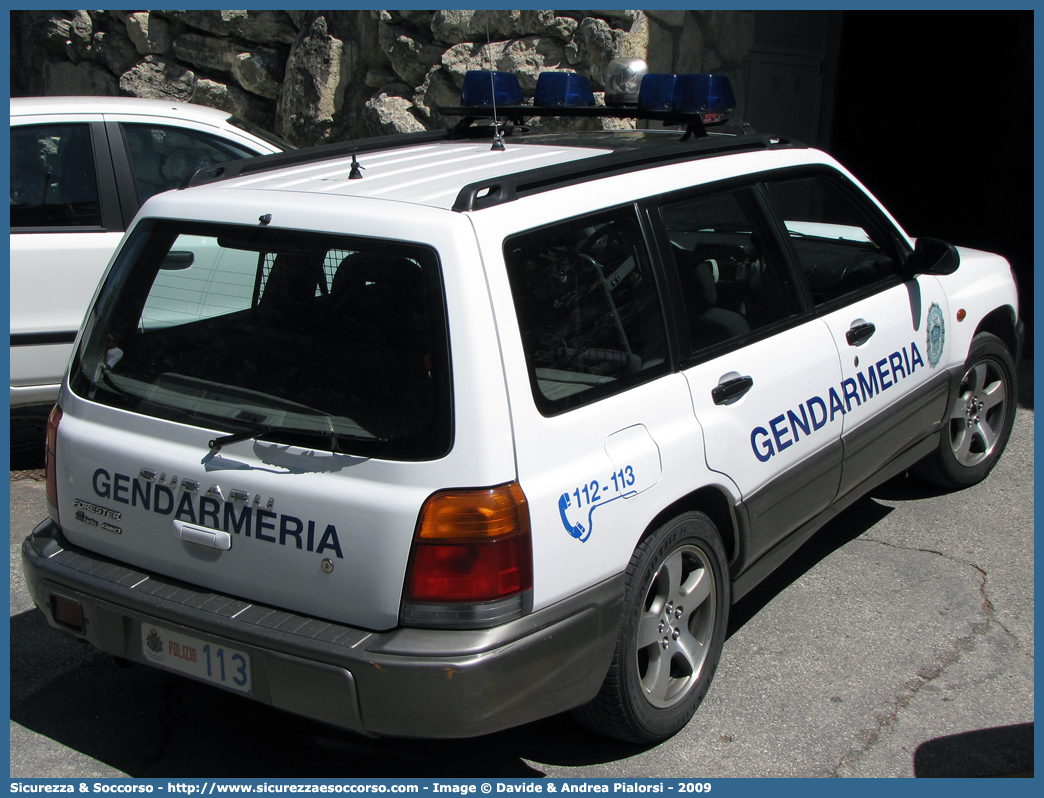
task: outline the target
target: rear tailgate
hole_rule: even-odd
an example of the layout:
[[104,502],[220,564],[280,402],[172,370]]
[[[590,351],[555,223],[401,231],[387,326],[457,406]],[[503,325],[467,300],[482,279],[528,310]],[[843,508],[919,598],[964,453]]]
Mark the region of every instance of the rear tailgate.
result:
[[73,402],[61,420],[57,456],[58,501],[61,526],[69,542],[134,566],[245,599],[371,629],[396,626],[404,576],[420,506],[437,485],[424,483],[436,475],[430,466],[383,462],[259,441],[236,443],[211,456],[208,444],[214,432],[134,415],[123,411]]

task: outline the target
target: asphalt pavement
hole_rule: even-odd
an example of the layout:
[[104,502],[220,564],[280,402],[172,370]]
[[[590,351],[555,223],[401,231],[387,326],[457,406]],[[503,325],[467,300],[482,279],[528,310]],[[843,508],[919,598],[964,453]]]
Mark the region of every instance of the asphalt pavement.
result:
[[763,584],[734,607],[720,667],[703,706],[686,729],[665,743],[645,748],[601,739],[563,715],[472,741],[367,740],[282,713],[205,685],[145,667],[120,668],[112,659],[48,628],[27,597],[18,558],[21,540],[44,515],[44,485],[38,470],[11,472],[11,777],[574,777],[870,777],[1032,775],[1034,718],[1033,364],[1020,368],[1020,409],[1007,451],[990,477],[979,486],[949,494],[902,476],[890,481],[834,519]]

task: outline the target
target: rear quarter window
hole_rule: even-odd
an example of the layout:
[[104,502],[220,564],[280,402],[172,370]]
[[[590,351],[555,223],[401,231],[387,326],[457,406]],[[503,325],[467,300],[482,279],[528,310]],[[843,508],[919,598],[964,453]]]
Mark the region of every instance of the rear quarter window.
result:
[[664,319],[639,222],[633,208],[627,207],[584,218],[575,219],[513,236],[504,243],[505,260],[535,402],[542,414],[550,415],[612,395],[636,383],[663,374],[668,366]]

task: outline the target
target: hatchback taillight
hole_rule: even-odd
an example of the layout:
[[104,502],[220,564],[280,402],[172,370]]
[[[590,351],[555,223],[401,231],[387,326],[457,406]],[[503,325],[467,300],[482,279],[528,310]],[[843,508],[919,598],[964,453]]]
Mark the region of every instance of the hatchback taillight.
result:
[[532,547],[528,509],[522,489],[515,483],[494,488],[440,492],[429,498],[422,509],[416,533],[403,604],[403,625],[451,628],[478,628],[492,626],[520,616],[527,610],[532,586]]
[[56,404],[48,418],[46,432],[45,459],[46,492],[49,517],[56,523],[59,523],[56,464],[56,446],[58,427],[63,415],[63,410]]

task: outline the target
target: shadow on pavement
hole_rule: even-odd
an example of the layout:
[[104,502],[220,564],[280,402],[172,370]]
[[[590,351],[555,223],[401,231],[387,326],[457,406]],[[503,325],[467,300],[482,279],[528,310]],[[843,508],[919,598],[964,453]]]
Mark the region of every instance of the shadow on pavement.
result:
[[46,431],[46,416],[11,416],[10,421],[10,470],[17,471],[44,468],[44,451]]
[[[778,568],[747,594],[731,608],[727,633],[727,638],[736,633],[774,598],[794,582],[831,554],[857,538],[885,518],[893,509],[878,503],[869,497],[864,497],[842,512],[819,530]],[[904,477],[897,477],[878,488],[876,493]]]
[[1029,410],[1033,410],[1034,394],[1034,374],[1033,361],[1024,361],[1018,365],[1017,371],[1018,387],[1018,394],[1019,406]]
[[1034,765],[1034,723],[970,731],[960,734],[932,739],[920,745],[914,753],[914,775],[920,778],[1033,777]]

